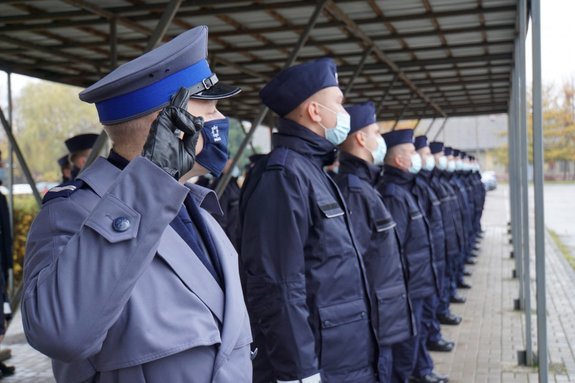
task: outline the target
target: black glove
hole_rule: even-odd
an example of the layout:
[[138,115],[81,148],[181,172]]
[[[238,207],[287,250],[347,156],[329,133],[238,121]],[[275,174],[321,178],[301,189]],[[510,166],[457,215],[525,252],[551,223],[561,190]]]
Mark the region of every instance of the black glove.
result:
[[[196,117],[187,112],[187,104],[190,97],[189,91],[181,87],[177,94],[173,96],[169,105],[160,112],[158,116],[152,124],[150,131],[142,152],[142,156],[148,159],[160,167],[177,180],[182,176],[192,169],[195,162],[195,147],[204,122],[203,117]],[[177,128],[185,134],[181,140],[176,134]]]

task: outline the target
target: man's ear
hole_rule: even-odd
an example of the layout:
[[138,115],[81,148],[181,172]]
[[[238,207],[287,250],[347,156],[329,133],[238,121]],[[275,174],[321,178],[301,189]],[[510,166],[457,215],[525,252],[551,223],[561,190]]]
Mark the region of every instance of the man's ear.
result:
[[320,107],[318,102],[314,101],[310,101],[306,106],[306,111],[311,121],[316,122],[321,122],[322,119],[319,113],[319,109]]
[[356,142],[360,144],[362,147],[366,147],[367,141],[367,134],[365,131],[361,130],[355,134],[355,138]]

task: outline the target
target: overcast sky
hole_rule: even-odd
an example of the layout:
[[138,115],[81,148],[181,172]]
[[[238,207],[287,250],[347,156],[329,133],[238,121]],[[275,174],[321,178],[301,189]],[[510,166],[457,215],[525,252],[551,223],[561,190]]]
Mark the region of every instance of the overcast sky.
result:
[[[552,83],[559,85],[564,81],[571,78],[575,81],[575,52],[573,40],[575,36],[573,29],[573,16],[575,13],[575,0],[541,0],[542,12],[542,75],[544,83]],[[28,76],[13,75],[13,86],[14,92],[18,92],[21,87],[31,80]],[[6,93],[6,74],[0,70],[0,102],[5,105]],[[527,43],[527,52],[528,56],[527,63],[528,82],[531,83],[531,54],[530,27]]]

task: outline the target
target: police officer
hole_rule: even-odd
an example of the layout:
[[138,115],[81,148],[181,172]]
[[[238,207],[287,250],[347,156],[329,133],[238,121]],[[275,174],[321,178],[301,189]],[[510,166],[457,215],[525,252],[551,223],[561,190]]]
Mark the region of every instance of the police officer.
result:
[[74,136],[66,140],[65,144],[69,152],[69,161],[72,165],[70,177],[71,180],[75,179],[83,169],[90,154],[92,148],[98,137],[98,134],[89,133]]
[[69,155],[67,154],[58,159],[57,161],[61,171],[61,177],[62,175],[61,183],[65,183],[70,181],[72,179],[71,174],[72,167],[69,160]]
[[[24,268],[22,311],[25,333],[32,346],[52,358],[57,382],[216,382],[251,382],[250,344],[251,336],[239,278],[236,251],[209,212],[220,211],[216,196],[208,189],[184,184],[190,177],[223,168],[227,149],[219,144],[227,133],[227,120],[217,109],[217,100],[237,94],[240,89],[220,84],[207,63],[207,27],[199,26],[180,35],[168,43],[120,67],[81,93],[80,99],[96,104],[100,120],[113,143],[113,149],[108,159],[99,158],[66,188],[60,187],[46,195],[43,206],[30,231]],[[176,135],[178,129],[184,133],[182,137]]]
[[457,302],[466,300],[457,294],[457,281],[456,277],[457,273],[458,262],[462,249],[460,234],[462,224],[457,197],[451,186],[440,176],[447,169],[447,159],[443,154],[443,142],[434,141],[429,144],[429,152],[422,147],[420,155],[427,156],[432,155],[436,166],[431,171],[425,170],[421,170],[421,176],[427,180],[440,199],[445,237],[446,261],[446,278],[443,290],[441,294],[437,312],[437,318],[441,324],[450,325],[457,325],[461,323],[462,318],[450,311],[450,303],[453,301]]
[[464,280],[464,276],[466,272],[465,267],[465,263],[468,257],[470,247],[469,246],[470,239],[469,236],[469,227],[471,226],[471,222],[469,206],[467,194],[464,186],[459,179],[457,171],[458,166],[457,159],[459,151],[447,146],[444,148],[444,152],[447,158],[447,171],[444,175],[445,179],[449,182],[455,193],[460,207],[459,211],[461,215],[461,229],[462,249],[458,263],[456,282],[458,288],[467,289],[471,288],[471,284]]
[[[451,324],[458,324],[461,320],[449,312],[449,296],[448,291],[449,281],[447,248],[451,245],[451,253],[457,254],[457,250],[454,223],[448,202],[446,192],[439,186],[431,183],[431,174],[435,167],[435,157],[431,154],[425,134],[415,138],[414,144],[415,148],[422,159],[422,168],[416,177],[413,190],[420,205],[426,213],[430,225],[432,237],[432,245],[440,282],[439,295],[435,296],[424,304],[424,312],[423,327],[427,334],[427,346],[428,350],[447,352],[453,350],[454,342],[445,341],[442,336],[438,317],[441,303],[441,318],[452,318]],[[428,364],[419,367],[426,371]]]
[[340,161],[340,171],[336,177],[336,181],[351,212],[350,220],[356,237],[358,247],[363,257],[371,292],[372,302],[376,302],[377,309],[371,315],[378,331],[379,349],[379,378],[381,383],[391,382],[393,363],[391,346],[406,340],[415,335],[415,331],[407,289],[407,272],[397,236],[395,223],[376,188],[386,151],[386,144],[379,132],[379,128],[375,121],[375,108],[372,102],[345,107],[351,117],[351,130],[346,140],[341,144]]
[[[363,263],[352,232],[349,214],[338,187],[323,170],[323,166],[333,163],[338,145],[346,138],[350,128],[350,118],[342,105],[343,95],[338,86],[335,63],[330,59],[320,59],[291,67],[278,73],[260,92],[263,103],[279,115],[278,132],[273,138],[273,151],[265,158],[258,160],[244,184],[240,210],[243,231],[241,253],[246,276],[247,303],[255,334],[260,333],[262,342],[259,346],[267,356],[269,367],[260,366],[259,357],[254,360],[255,381],[350,382],[376,382],[376,341],[370,319],[371,312]],[[266,375],[265,368],[272,368]]]
[[[409,274],[409,292],[414,312],[415,323],[418,334],[422,332],[422,318],[424,301],[439,292],[438,275],[433,261],[429,223],[412,193],[415,180],[415,176],[421,167],[421,157],[416,153],[413,143],[413,133],[411,129],[387,132],[383,136],[389,148],[385,158],[384,173],[379,189],[384,201],[397,225],[399,237],[407,262]],[[426,338],[417,335],[399,344],[394,345],[392,349],[395,367],[393,378],[394,382],[408,382],[412,374],[416,374],[415,366],[422,353],[427,355]],[[431,371],[423,376],[414,376],[416,382],[447,382],[446,378]],[[430,360],[428,354],[426,358]]]

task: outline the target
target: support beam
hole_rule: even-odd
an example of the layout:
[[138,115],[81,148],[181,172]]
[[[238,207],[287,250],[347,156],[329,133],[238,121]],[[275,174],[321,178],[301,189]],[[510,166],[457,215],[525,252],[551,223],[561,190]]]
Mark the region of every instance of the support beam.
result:
[[393,125],[391,130],[394,131],[397,126],[402,118],[405,112],[411,103],[413,99],[413,94],[412,94],[403,107],[396,119],[394,125]]
[[533,366],[532,334],[531,305],[530,257],[529,200],[529,193],[528,170],[529,163],[528,152],[527,101],[526,97],[527,93],[526,70],[526,52],[525,48],[527,27],[527,0],[520,0],[518,9],[519,23],[519,54],[518,61],[519,65],[520,91],[519,95],[520,105],[519,109],[520,113],[519,119],[520,123],[520,149],[521,163],[520,161],[521,181],[522,219],[523,259],[524,312],[525,321],[526,365]]
[[[8,173],[8,187],[9,221],[11,236],[14,237],[14,195],[13,191],[14,177],[14,150],[10,141],[8,147],[9,148],[8,159],[9,166]],[[11,73],[7,73],[8,107],[8,121],[11,130],[13,124],[13,120],[12,75]],[[14,291],[14,283],[13,268],[8,268],[8,296],[12,298]]]
[[424,134],[425,135],[427,136],[431,130],[433,125],[436,120],[436,116],[435,118],[434,116],[430,123]]
[[146,51],[149,51],[155,48],[158,44],[164,37],[166,33],[168,28],[179,9],[183,0],[170,0],[165,9],[151,37],[150,38],[146,47]]
[[152,35],[153,31],[152,30],[133,21],[126,17],[119,16],[114,12],[101,7],[92,3],[88,1],[82,0],[60,0],[62,1],[76,7],[81,8],[89,12],[108,19],[116,18],[119,24],[120,24],[127,28],[145,35]]
[[377,108],[376,109],[376,115],[377,117],[380,113],[386,100],[392,89],[398,80],[400,75],[396,74],[395,74],[390,84],[385,91],[381,99],[378,104]]
[[440,115],[446,116],[439,106],[431,100],[419,89],[415,85],[392,60],[387,57],[384,53],[374,42],[369,35],[362,30],[351,17],[350,17],[333,2],[333,0],[328,0],[326,8],[335,18],[342,21],[352,33],[362,41],[366,47],[372,47],[372,48],[377,57],[391,69],[398,74],[400,79],[404,82],[407,87],[420,98],[424,100]]
[[535,240],[536,282],[537,316],[537,343],[538,371],[539,383],[548,383],[548,353],[546,311],[545,253],[544,186],[544,156],[543,133],[542,100],[541,38],[541,0],[531,0],[532,35],[533,89],[533,97],[532,101],[533,111],[533,158],[534,192]]
[[352,76],[349,80],[343,93],[345,98],[348,95],[351,90],[353,86],[355,81],[362,71],[366,61],[370,54],[373,48],[369,47],[368,47],[365,51],[358,64]]
[[11,126],[7,120],[1,107],[0,108],[0,121],[3,127],[10,144],[14,150],[18,160],[23,173],[32,190],[33,195],[38,206],[40,208],[42,203],[42,199],[36,187],[35,179],[34,180],[23,155],[13,135]]
[[117,20],[114,16],[114,18],[110,19],[110,62],[111,68],[113,68],[117,67],[118,63],[117,42]]
[[432,140],[432,141],[436,141],[439,135],[444,129],[446,125],[448,118],[449,117],[445,117],[443,122],[436,134],[434,136]]
[[[269,107],[262,107],[257,117],[254,121],[250,129],[233,158],[231,165],[229,168],[228,172],[224,173],[221,180],[216,188],[216,192],[219,198],[227,186],[231,178],[231,171],[238,163],[241,156],[245,150],[248,144],[251,140],[257,128],[266,116],[269,110]],[[301,34],[297,44],[293,48],[291,53],[284,65],[284,69],[292,66],[295,62],[301,50],[305,44],[311,33],[328,0],[319,0],[304,32]]]

